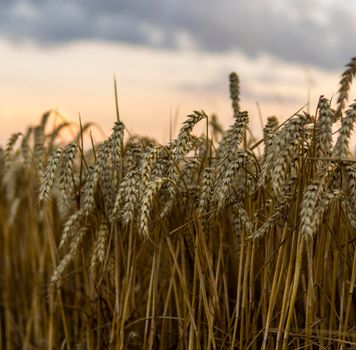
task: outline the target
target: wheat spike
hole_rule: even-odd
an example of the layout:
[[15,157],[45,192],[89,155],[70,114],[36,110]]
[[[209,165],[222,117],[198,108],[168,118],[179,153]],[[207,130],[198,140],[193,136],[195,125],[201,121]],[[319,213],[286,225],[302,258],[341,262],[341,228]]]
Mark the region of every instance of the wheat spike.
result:
[[238,75],[234,72],[232,72],[229,77],[230,85],[230,95],[232,102],[232,106],[234,114],[235,118],[236,117],[240,110],[240,104],[239,106],[240,100],[240,83]]
[[188,152],[191,145],[191,133],[193,128],[198,122],[204,118],[208,118],[204,111],[194,111],[194,114],[188,115],[188,116],[179,132],[178,136],[174,143],[174,155],[177,160],[182,159],[184,155]]
[[144,191],[151,176],[151,173],[159,151],[159,145],[153,144],[143,155],[142,160],[140,168],[141,182],[141,191]]
[[350,107],[346,113],[346,116],[342,119],[342,123],[336,143],[333,150],[332,157],[343,159],[346,158],[349,152],[349,142],[350,138],[354,125],[356,121],[356,103],[353,103]]
[[272,179],[272,185],[276,194],[279,195],[287,178],[290,171],[293,167],[293,160],[298,154],[298,146],[305,132],[305,127],[311,120],[307,114],[299,115],[289,120],[284,126],[276,138],[273,148],[274,156],[273,154]]
[[353,77],[356,75],[356,57],[353,57],[350,62],[346,65],[347,69],[343,72],[342,77],[340,83],[340,87],[338,92],[337,107],[335,115],[334,121],[340,118],[342,114],[343,109],[345,108],[348,97],[349,92]]
[[85,213],[84,210],[80,209],[73,214],[69,217],[64,225],[64,227],[58,249],[61,249],[70,242],[72,238],[74,233],[78,230],[82,222],[81,222],[83,218]]
[[318,108],[319,112],[319,118],[317,124],[317,136],[316,157],[330,157],[332,149],[332,125],[333,119],[335,112],[330,108],[330,104],[328,100],[322,96],[319,100]]
[[141,210],[140,223],[139,221],[140,228],[140,232],[142,236],[145,240],[150,238],[149,233],[149,224],[148,226],[149,220],[150,212],[153,200],[156,194],[157,194],[161,187],[164,182],[164,178],[156,178],[149,183],[145,192],[142,198]]
[[23,133],[14,133],[10,138],[7,143],[5,151],[5,165],[7,169],[10,166],[12,158],[12,154],[14,146],[19,138],[22,134]]
[[49,159],[49,161],[44,173],[41,183],[40,189],[39,200],[42,201],[47,201],[49,198],[49,194],[54,184],[55,176],[56,171],[61,160],[63,149],[61,148],[56,149],[58,150],[53,151]]
[[[236,155],[226,167],[226,171],[219,173],[217,182],[216,182],[214,194],[214,202],[216,202],[218,210],[219,210],[223,207],[228,196],[232,181],[239,171],[239,170],[244,168],[248,163],[251,159],[251,154],[244,150],[238,150]],[[220,168],[218,172],[221,172]]]
[[77,235],[74,235],[70,245],[69,253],[67,253],[56,268],[50,280],[50,284],[53,286],[59,286],[63,277],[63,274],[66,268],[69,264],[76,256],[80,246],[87,232],[87,228],[86,227],[79,229],[81,230],[75,234]]
[[59,178],[61,193],[62,191],[63,201],[65,201],[70,196],[73,190],[74,183],[73,182],[73,164],[78,145],[75,143],[71,143],[64,149],[63,154],[63,160],[60,173],[60,180]]
[[214,183],[213,178],[213,169],[210,167],[208,167],[204,169],[204,173],[203,173],[201,182],[199,200],[198,207],[198,211],[201,215],[204,211],[208,210],[210,202],[212,198],[214,192],[213,187]]
[[114,125],[113,132],[109,139],[111,152],[110,151],[114,166],[115,169],[118,174],[119,172],[120,167],[122,167],[122,152],[123,152],[122,148],[124,133],[124,124],[120,121],[116,121]]
[[103,264],[105,259],[107,249],[107,245],[109,236],[109,230],[107,224],[108,223],[102,223],[99,228],[97,232],[97,238],[95,242],[94,243],[94,248],[90,263],[90,270],[94,271],[96,268],[98,264]]

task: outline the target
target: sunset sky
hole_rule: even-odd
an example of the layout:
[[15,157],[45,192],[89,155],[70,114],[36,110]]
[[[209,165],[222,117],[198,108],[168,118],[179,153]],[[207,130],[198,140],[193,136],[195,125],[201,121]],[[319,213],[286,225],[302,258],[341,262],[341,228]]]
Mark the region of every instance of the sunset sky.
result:
[[[13,0],[0,0],[0,144],[4,144],[11,133],[24,130],[28,125],[37,123],[42,113],[49,109],[58,109],[68,120],[77,121],[79,112],[84,121],[96,121],[103,127],[105,133],[109,133],[115,118],[113,75],[117,78],[121,117],[132,133],[154,136],[163,143],[169,139],[169,117],[177,112],[180,124],[188,113],[196,109],[202,109],[208,114],[217,113],[225,127],[232,122],[228,88],[228,74],[233,70],[239,74],[241,82],[241,106],[249,111],[253,129],[257,134],[260,127],[256,102],[260,105],[264,122],[271,113],[283,120],[302,107],[311,96],[311,111],[315,110],[317,100],[322,93],[329,98],[335,97],[339,79],[345,65],[356,53],[356,0],[245,0],[196,1],[188,0],[54,0],[50,1],[38,0],[21,1]],[[356,96],[354,83],[352,97]]]

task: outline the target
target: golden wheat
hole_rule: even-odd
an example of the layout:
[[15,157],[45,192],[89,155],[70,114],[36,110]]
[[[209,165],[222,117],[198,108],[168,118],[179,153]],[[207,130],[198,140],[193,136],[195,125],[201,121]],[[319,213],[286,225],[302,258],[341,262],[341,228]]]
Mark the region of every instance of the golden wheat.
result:
[[[280,125],[275,117],[268,117],[261,141],[248,136],[249,113],[240,109],[240,82],[236,73],[229,76],[232,105],[233,125],[224,132],[215,116],[198,110],[187,116],[175,139],[165,146],[149,138],[126,135],[124,123],[118,118],[109,137],[88,149],[83,148],[85,135],[91,124],[82,125],[79,133],[65,146],[58,135],[70,127],[65,121],[49,132],[47,125],[54,112],[45,112],[39,125],[11,136],[5,150],[0,149],[0,245],[2,249],[0,269],[1,314],[0,329],[1,349],[24,348],[211,349],[344,349],[356,347],[356,313],[355,294],[356,272],[356,173],[355,160],[348,149],[356,116],[355,102],[344,113],[355,68],[355,57],[342,76],[337,104],[332,108],[330,100],[321,95],[315,115],[298,112]],[[193,133],[194,126],[205,121],[205,132],[199,137]],[[264,154],[260,157],[256,149],[264,144]],[[341,127],[336,131],[335,124],[341,117]]]

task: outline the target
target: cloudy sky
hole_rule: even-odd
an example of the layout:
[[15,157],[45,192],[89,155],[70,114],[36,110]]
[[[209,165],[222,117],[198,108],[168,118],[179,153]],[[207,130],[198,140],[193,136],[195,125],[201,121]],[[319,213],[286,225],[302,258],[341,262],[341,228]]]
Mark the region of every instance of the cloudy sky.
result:
[[105,132],[109,131],[115,117],[114,112],[112,80],[114,74],[118,79],[121,114],[129,129],[137,133],[154,135],[162,141],[167,141],[170,115],[177,113],[181,121],[192,109],[203,109],[208,113],[217,112],[225,125],[229,124],[231,119],[227,77],[230,71],[238,71],[241,80],[242,104],[250,112],[255,128],[259,128],[256,101],[261,106],[263,120],[272,113],[284,119],[305,104],[310,97],[313,109],[320,93],[333,98],[338,88],[338,80],[343,67],[356,52],[356,2],[352,0],[203,0],[26,0],[0,0],[0,143],[4,142],[9,134],[37,121],[44,110],[56,108],[69,119],[76,120],[79,111],[85,120],[93,120],[101,124]]

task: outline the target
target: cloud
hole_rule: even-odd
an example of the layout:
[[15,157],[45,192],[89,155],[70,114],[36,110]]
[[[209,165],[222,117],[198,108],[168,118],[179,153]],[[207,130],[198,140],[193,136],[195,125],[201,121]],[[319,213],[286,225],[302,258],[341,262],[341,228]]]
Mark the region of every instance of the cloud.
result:
[[238,1],[234,0],[206,0],[202,1],[180,0],[70,0],[2,0],[0,4],[0,35],[13,41],[30,40],[42,45],[56,45],[78,40],[99,40],[129,43],[167,49],[193,49],[209,52],[241,51],[253,57],[266,53],[287,61],[318,66],[329,69],[338,68],[349,60],[355,54],[354,45],[356,34],[356,7],[352,0],[341,0],[334,2],[327,0],[293,0],[289,1],[273,0]]

